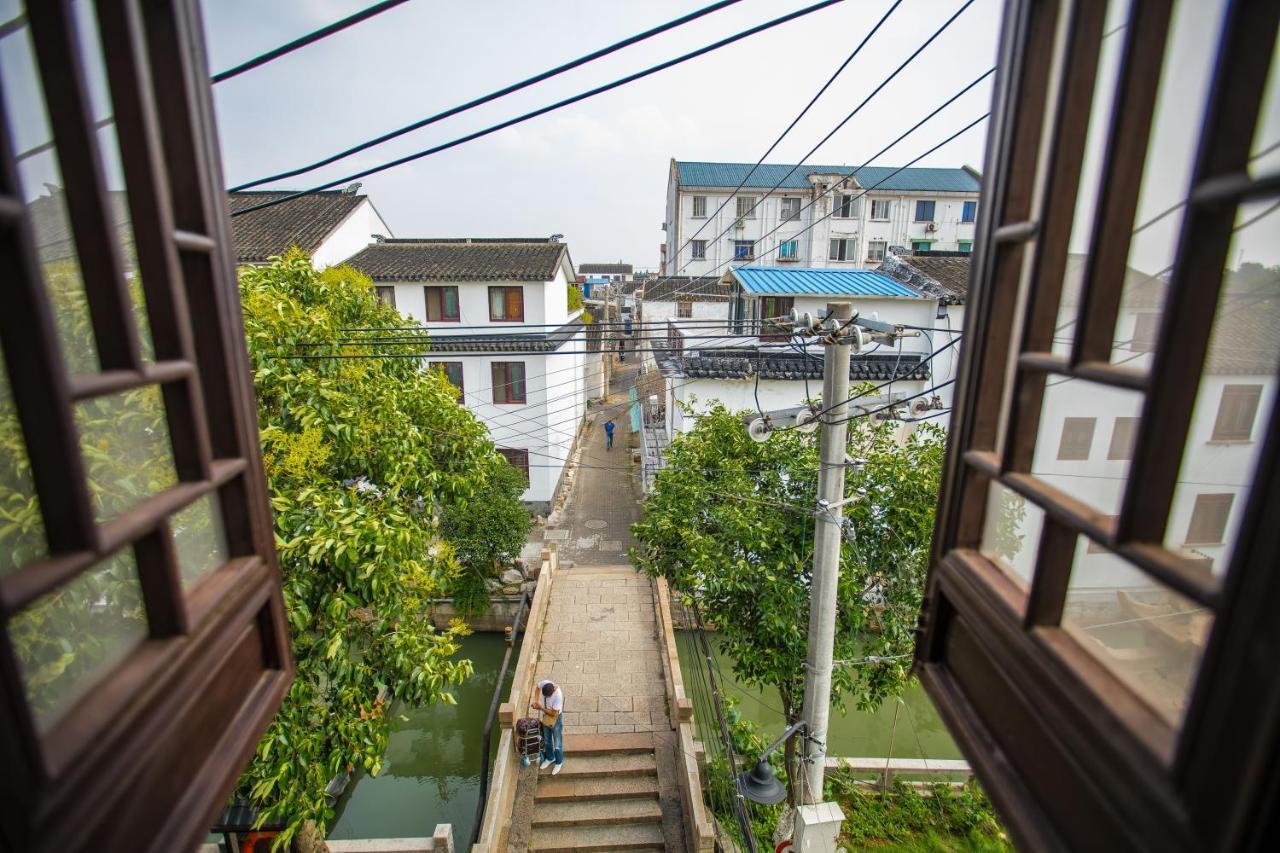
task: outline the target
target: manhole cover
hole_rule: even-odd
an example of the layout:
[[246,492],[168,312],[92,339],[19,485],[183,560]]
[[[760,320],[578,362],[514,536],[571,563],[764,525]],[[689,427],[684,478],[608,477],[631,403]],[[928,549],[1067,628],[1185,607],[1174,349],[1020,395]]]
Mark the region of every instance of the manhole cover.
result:
[[585,522],[585,526],[588,528],[597,530],[608,527],[608,522],[600,519],[593,519]]

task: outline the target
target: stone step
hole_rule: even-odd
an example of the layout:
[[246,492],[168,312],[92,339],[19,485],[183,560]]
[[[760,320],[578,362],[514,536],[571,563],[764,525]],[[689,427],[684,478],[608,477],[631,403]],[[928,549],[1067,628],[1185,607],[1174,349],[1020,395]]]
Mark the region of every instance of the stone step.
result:
[[538,803],[551,802],[581,802],[643,798],[658,799],[657,779],[655,775],[640,775],[625,777],[574,777],[566,778],[563,772],[555,777],[547,775],[540,778],[536,790],[535,799]]
[[656,761],[653,753],[649,752],[632,754],[600,753],[586,753],[574,754],[571,761],[566,761],[561,773],[556,778],[583,778],[656,776]]
[[651,823],[639,824],[624,824],[608,826],[544,827],[535,829],[532,836],[531,849],[541,853],[554,851],[558,853],[590,853],[594,851],[635,850],[665,850],[663,834],[660,825]]
[[532,824],[534,828],[553,826],[591,826],[648,823],[660,823],[662,816],[661,808],[656,798],[638,798],[568,802],[552,802],[536,804],[533,813]]
[[615,734],[577,734],[565,736],[565,755],[601,754],[606,753],[625,754],[652,753],[654,749],[654,741],[651,733],[619,733]]

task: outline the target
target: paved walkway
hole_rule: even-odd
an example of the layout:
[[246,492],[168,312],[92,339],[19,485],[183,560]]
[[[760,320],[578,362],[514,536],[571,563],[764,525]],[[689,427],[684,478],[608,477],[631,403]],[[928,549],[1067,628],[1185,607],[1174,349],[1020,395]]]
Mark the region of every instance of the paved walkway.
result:
[[[561,564],[553,582],[535,667],[536,679],[550,678],[564,690],[565,772],[557,778],[533,765],[522,772],[512,824],[512,850],[597,850],[642,849],[684,851],[685,845],[671,725],[669,719],[652,582],[629,565],[626,551],[632,544],[629,525],[641,517],[638,465],[632,465],[630,419],[625,404],[637,370],[633,364],[615,373],[608,399],[597,413],[580,455],[580,465],[558,524],[547,530],[547,541],[557,541]],[[606,452],[602,423],[611,416],[616,421],[615,446]]]
[[[610,393],[604,403],[589,414],[590,420],[585,440],[581,443],[575,482],[557,522],[543,531],[544,540],[557,542],[562,561],[571,561],[575,566],[627,564],[627,551],[634,544],[629,526],[640,518],[641,489],[638,469],[631,464],[631,447],[638,447],[638,437],[631,434],[628,392],[635,383],[638,365],[627,363],[614,373],[610,386]],[[615,423],[614,448],[606,451],[603,424],[611,418]]]

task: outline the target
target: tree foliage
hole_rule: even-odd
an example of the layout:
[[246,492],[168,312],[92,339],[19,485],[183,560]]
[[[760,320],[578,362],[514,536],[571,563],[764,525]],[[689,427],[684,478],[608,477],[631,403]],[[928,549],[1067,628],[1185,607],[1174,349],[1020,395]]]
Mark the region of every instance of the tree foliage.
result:
[[[813,550],[814,507],[818,461],[818,435],[778,430],[763,444],[748,438],[741,415],[717,405],[668,447],[668,466],[657,474],[655,489],[646,501],[644,520],[633,526],[636,562],[645,572],[667,578],[682,595],[698,601],[705,619],[715,626],[738,679],[748,685],[777,687],[788,721],[797,719],[803,697]],[[846,701],[868,711],[906,686],[910,655],[923,586],[944,448],[941,429],[925,424],[900,444],[892,422],[855,421],[850,432],[849,455],[867,460],[861,470],[849,469],[845,495],[866,494],[845,509],[847,528],[856,533],[841,543],[835,651],[837,661],[887,660],[837,666],[833,674],[833,703],[843,711]],[[787,766],[794,766],[790,740]]]
[[489,599],[486,581],[497,576],[504,565],[510,565],[525,543],[532,519],[519,499],[527,487],[522,472],[506,464],[479,486],[476,494],[471,500],[449,504],[444,508],[441,518],[441,531],[454,548],[463,573],[454,586],[454,606],[464,616],[477,615],[487,607]]
[[463,627],[437,632],[426,614],[427,600],[448,593],[463,569],[459,556],[473,557],[471,541],[450,542],[441,525],[442,517],[462,517],[482,506],[498,518],[491,532],[504,543],[525,529],[515,524],[524,510],[515,494],[483,485],[506,482],[509,464],[496,453],[483,425],[456,402],[457,392],[438,371],[425,371],[411,359],[288,359],[279,354],[300,351],[302,343],[330,342],[328,347],[307,347],[308,353],[363,353],[361,348],[337,343],[345,328],[391,328],[405,325],[401,316],[375,299],[370,279],[345,266],[316,273],[305,255],[295,251],[267,267],[240,270],[241,293],[259,411],[259,424],[297,673],[290,692],[242,778],[241,788],[268,818],[289,824],[281,844],[309,818],[321,822],[332,816],[323,790],[332,777],[355,766],[377,774],[389,735],[388,705],[397,699],[413,705],[454,701],[449,689],[471,674],[471,662],[453,659]]

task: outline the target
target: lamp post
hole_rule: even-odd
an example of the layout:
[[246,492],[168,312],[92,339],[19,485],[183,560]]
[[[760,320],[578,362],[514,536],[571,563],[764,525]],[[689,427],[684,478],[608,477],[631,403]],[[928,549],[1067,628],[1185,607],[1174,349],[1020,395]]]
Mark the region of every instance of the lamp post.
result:
[[777,780],[768,761],[768,756],[785,743],[788,738],[799,732],[808,732],[808,723],[802,720],[791,725],[773,742],[764,749],[753,768],[738,775],[737,783],[744,796],[754,802],[772,805],[783,801],[787,794],[785,786]]

